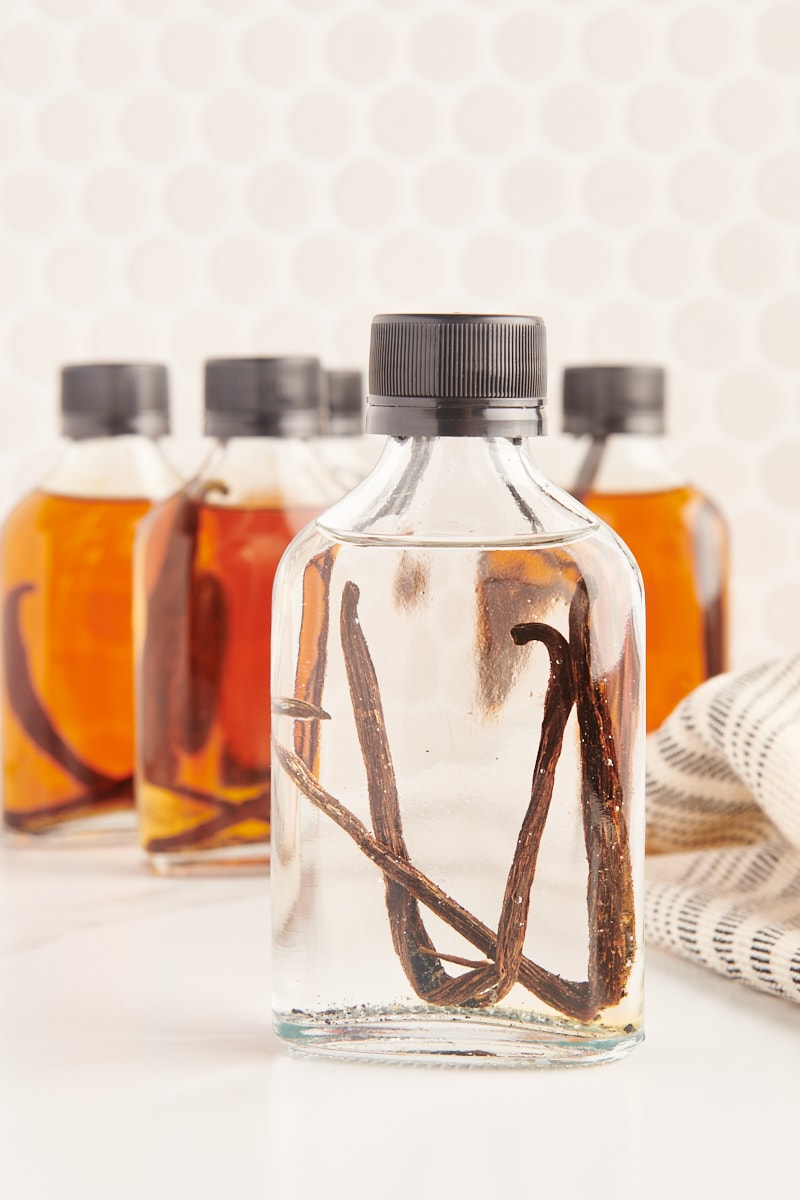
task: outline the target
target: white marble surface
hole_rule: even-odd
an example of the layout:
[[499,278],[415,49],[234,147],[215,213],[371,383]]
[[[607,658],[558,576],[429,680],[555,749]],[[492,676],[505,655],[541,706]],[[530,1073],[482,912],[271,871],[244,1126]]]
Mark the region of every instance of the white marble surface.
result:
[[575,1197],[613,1200],[794,1194],[800,1066],[800,1011],[652,951],[648,960],[647,1041],[622,1063],[569,1071],[420,1068],[319,1062],[288,1055],[271,1033],[269,1006],[269,896],[265,877],[161,881],[146,874],[131,846],[0,846],[0,1193],[8,1200],[88,1200],[335,1197]]

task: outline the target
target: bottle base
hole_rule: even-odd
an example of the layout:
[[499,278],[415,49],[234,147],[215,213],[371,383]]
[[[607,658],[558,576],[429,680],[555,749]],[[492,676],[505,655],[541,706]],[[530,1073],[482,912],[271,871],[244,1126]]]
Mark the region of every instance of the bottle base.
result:
[[164,877],[201,876],[250,873],[255,874],[268,874],[270,866],[270,842],[238,844],[211,849],[202,849],[165,853],[144,853],[144,861],[153,874]]
[[137,825],[135,811],[132,805],[124,808],[44,822],[40,819],[29,819],[27,813],[5,811],[3,822],[3,840],[12,845],[41,845],[46,842],[55,845],[72,845],[77,841],[93,844],[104,845],[129,843],[135,839]]
[[644,1029],[628,1026],[623,1029],[580,1025],[567,1021],[509,1013],[506,1017],[450,1010],[431,1012],[428,1008],[411,1010],[335,1010],[314,1014],[295,1011],[274,1014],[275,1033],[296,1053],[357,1060],[394,1061],[422,1065],[443,1064],[506,1067],[560,1067],[587,1066],[624,1058],[644,1037]]

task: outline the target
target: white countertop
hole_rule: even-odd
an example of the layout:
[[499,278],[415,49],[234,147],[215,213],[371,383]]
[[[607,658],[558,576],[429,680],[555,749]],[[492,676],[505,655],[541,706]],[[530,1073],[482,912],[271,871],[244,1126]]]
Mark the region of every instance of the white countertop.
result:
[[131,846],[36,845],[0,847],[0,1192],[6,1200],[163,1200],[440,1197],[678,1200],[796,1194],[800,1069],[800,1008],[721,979],[654,950],[648,955],[647,1040],[621,1063],[572,1070],[427,1068],[318,1061],[290,1055],[270,1032],[269,899],[265,876],[164,880],[149,876]]

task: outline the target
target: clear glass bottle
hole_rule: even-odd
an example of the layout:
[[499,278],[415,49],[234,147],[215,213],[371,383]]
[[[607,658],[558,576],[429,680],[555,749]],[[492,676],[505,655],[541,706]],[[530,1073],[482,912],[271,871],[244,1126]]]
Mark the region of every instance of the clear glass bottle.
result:
[[6,828],[32,834],[135,829],[133,810],[134,723],[133,718],[132,558],[135,529],[155,500],[174,490],[178,482],[154,439],[169,432],[167,368],[157,364],[82,364],[65,367],[61,374],[61,422],[67,444],[50,474],[8,514],[2,534],[3,651],[3,811]]
[[713,502],[690,482],[669,455],[665,433],[665,372],[657,366],[603,366],[567,367],[563,380],[563,427],[571,442],[569,462],[557,480],[617,532],[636,558],[643,577],[647,606],[647,730],[656,729],[690,691],[706,679],[727,669],[729,549],[725,522]]
[[325,399],[320,444],[321,451],[331,474],[345,493],[358,484],[374,466],[380,454],[382,446],[380,439],[365,434],[364,390],[362,373],[354,369],[337,368],[325,370]]
[[142,525],[135,552],[135,606],[137,742],[137,798],[141,844],[151,867],[161,873],[268,865],[270,822],[270,606],[274,573],[284,549],[299,530],[342,492],[329,476],[316,447],[322,380],[320,363],[313,357],[210,360],[205,367],[205,425],[218,444],[196,478],[154,510]]
[[328,1054],[459,1062],[582,1063],[618,1057],[642,1037],[643,698],[641,669],[643,626],[641,583],[635,563],[609,529],[534,469],[523,439],[542,432],[546,375],[543,323],[534,317],[388,315],[373,320],[367,429],[389,436],[381,460],[362,484],[308,527],[288,548],[276,577],[273,616],[273,1007],[276,1032],[296,1049]]

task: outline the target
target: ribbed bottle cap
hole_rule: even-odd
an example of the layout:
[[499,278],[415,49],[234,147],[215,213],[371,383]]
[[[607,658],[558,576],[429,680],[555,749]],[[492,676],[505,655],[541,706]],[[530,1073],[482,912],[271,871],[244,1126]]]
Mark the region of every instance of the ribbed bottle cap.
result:
[[598,438],[617,433],[656,435],[664,432],[665,374],[663,368],[652,366],[597,365],[565,368],[563,378],[563,431],[576,435],[588,434]]
[[255,436],[307,438],[319,432],[323,397],[322,370],[319,360],[313,357],[285,357],[213,359],[205,363],[205,432],[211,436],[224,438]]
[[533,436],[545,432],[546,376],[546,339],[544,322],[536,316],[504,316],[461,314],[381,314],[372,321],[366,431],[397,436]]
[[62,367],[60,397],[62,434],[69,438],[78,440],[129,434],[138,434],[153,438],[167,434],[170,428],[168,372],[164,365],[155,363],[86,363]]
[[330,369],[326,371],[327,399],[327,432],[333,435],[351,436],[363,433],[365,426],[363,377],[360,371],[352,369]]

